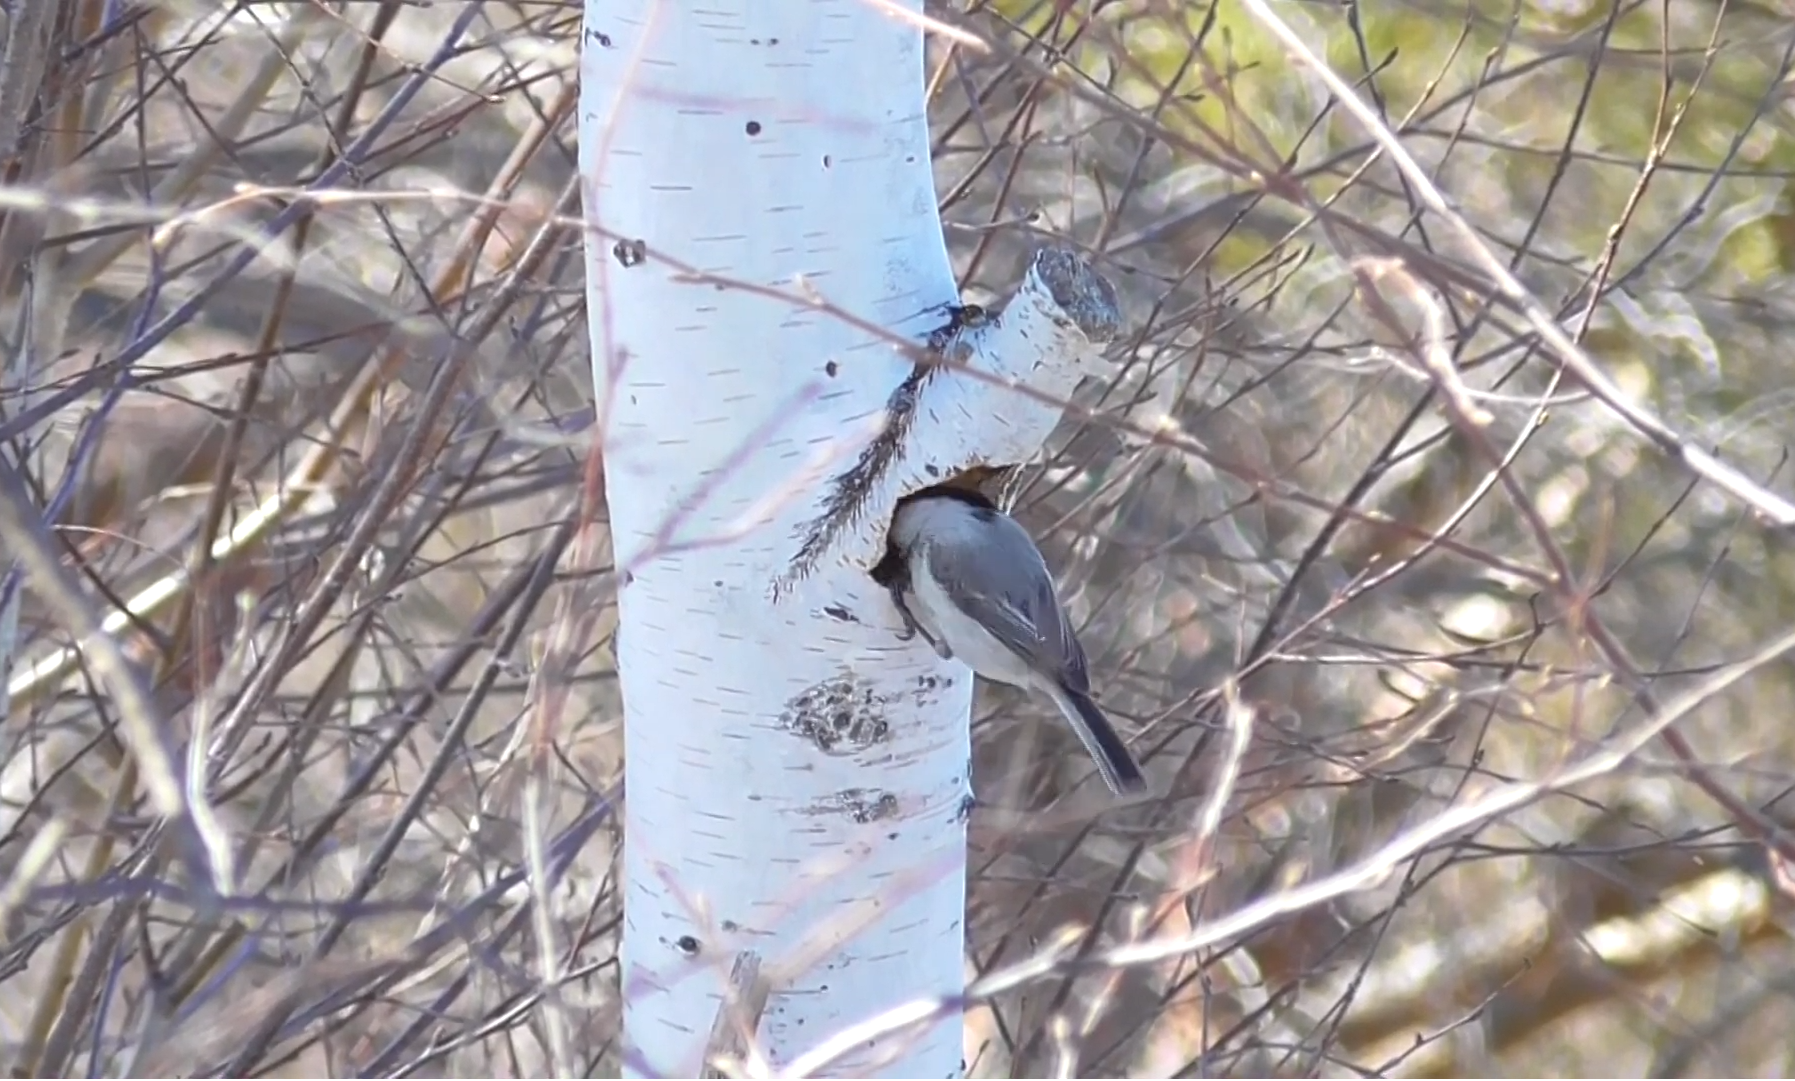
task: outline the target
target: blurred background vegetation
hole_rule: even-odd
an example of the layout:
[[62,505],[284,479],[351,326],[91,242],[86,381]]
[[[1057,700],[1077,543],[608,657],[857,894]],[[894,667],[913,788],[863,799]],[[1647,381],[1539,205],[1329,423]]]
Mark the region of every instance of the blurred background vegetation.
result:
[[[1069,924],[1084,945],[1177,938],[1351,866],[1382,868],[1359,887],[1156,966],[1093,969],[1004,992],[968,1016],[968,1070],[986,1076],[1421,1076],[1784,1076],[1790,1069],[1790,744],[1788,662],[1768,663],[1645,740],[1661,708],[1789,631],[1795,608],[1785,536],[1660,450],[1561,368],[1461,237],[1273,29],[1288,28],[1364,101],[1495,256],[1629,398],[1773,491],[1785,493],[1792,315],[1791,68],[1795,23],[1780,5],[1679,0],[1004,3],[929,7],[986,44],[931,38],[929,88],[942,215],[969,300],[997,303],[1044,241],[1083,246],[1119,286],[1135,333],[1015,493],[1081,617],[1103,698],[1149,759],[1162,801],[1105,815],[1076,745],[1013,694],[981,698],[968,975],[1026,959]],[[597,1073],[615,1072],[615,784],[621,752],[583,299],[573,114],[579,7],[566,3],[228,3],[11,0],[0,59],[0,451],[22,514],[0,515],[0,555],[48,554],[73,592],[0,585],[0,656],[10,657],[0,805],[0,1056],[13,1076],[544,1076],[544,1011],[561,1011]],[[132,743],[134,712],[68,644],[102,618],[155,691],[148,720],[198,770],[237,854],[241,898],[221,903],[193,880]],[[1640,749],[1597,776],[1465,830],[1426,831],[1505,783],[1539,781],[1633,739]]]

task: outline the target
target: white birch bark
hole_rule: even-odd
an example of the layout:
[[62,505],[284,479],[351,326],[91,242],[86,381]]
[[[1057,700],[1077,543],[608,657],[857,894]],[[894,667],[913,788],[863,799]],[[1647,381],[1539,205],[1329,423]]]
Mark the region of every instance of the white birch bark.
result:
[[[916,641],[901,641],[889,596],[870,580],[896,498],[975,464],[1021,462],[1036,452],[1060,414],[1055,407],[938,367],[924,372],[874,326],[924,342],[956,298],[936,213],[922,94],[923,54],[915,0],[889,10],[858,0],[720,0],[700,6],[660,0],[587,0],[582,48],[581,165],[586,185],[589,321],[620,597],[619,658],[626,736],[623,978],[626,1075],[695,1076],[737,952],[754,950],[769,994],[755,1044],[778,1066],[835,1037],[838,1057],[815,1068],[840,1076],[956,1077],[962,1070],[958,1012],[876,1041],[842,1040],[843,1032],[901,1005],[961,990],[971,675]],[[1047,252],[1004,314],[935,343],[970,364],[1050,395],[1066,395],[1117,325],[1113,294],[1073,256]],[[767,287],[820,299],[828,309],[767,295]]]

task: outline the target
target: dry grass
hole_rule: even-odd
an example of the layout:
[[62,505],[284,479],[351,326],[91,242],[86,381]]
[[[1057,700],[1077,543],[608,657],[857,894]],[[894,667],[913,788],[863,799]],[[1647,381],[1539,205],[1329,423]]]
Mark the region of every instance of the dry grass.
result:
[[[1795,854],[1780,802],[1795,766],[1789,739],[1791,570],[1780,535],[1789,323],[1790,33],[1744,5],[1282,5],[1126,3],[937,10],[990,48],[935,42],[931,101],[942,208],[969,300],[997,298],[1044,238],[1099,251],[1135,326],[1111,385],[1088,388],[1023,500],[1085,623],[1102,694],[1149,755],[1161,802],[1099,817],[1075,744],[1018,700],[994,692],[982,717],[968,968],[984,1001],[968,1015],[968,1063],[977,1075],[1781,1075],[1789,1069],[1784,902]],[[546,1076],[551,1044],[577,1049],[579,1075],[616,1070],[614,788],[620,761],[602,496],[592,439],[571,114],[578,7],[562,3],[271,5],[12,0],[0,62],[0,326],[0,544],[34,579],[0,586],[0,655],[13,654],[0,791],[0,1047],[14,1076]],[[109,620],[119,649],[64,652],[82,628]]]

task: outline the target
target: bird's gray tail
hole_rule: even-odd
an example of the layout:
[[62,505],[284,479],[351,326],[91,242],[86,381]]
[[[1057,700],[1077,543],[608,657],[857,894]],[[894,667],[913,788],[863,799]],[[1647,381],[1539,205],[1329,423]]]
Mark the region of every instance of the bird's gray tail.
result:
[[1060,686],[1055,696],[1063,713],[1094,762],[1106,786],[1116,795],[1133,795],[1146,791],[1147,785],[1144,776],[1129,750],[1106,716],[1088,695]]

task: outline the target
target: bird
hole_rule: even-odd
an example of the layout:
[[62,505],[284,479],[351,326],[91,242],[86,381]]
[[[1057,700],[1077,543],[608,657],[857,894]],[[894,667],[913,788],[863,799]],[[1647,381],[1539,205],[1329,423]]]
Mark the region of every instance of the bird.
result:
[[1134,796],[1148,789],[1140,767],[1091,694],[1087,658],[1059,600],[1046,561],[1025,529],[979,492],[941,485],[900,500],[888,532],[888,555],[873,577],[887,588],[904,622],[903,641],[921,635],[941,658],[967,664],[978,676],[1046,695],[1073,728],[1112,794]]

